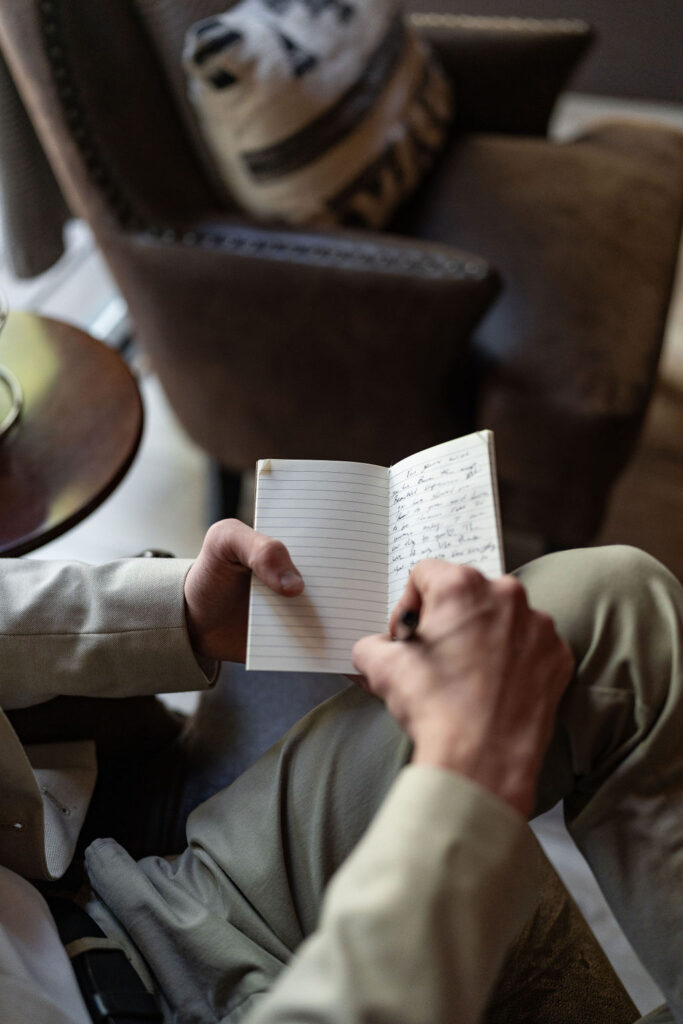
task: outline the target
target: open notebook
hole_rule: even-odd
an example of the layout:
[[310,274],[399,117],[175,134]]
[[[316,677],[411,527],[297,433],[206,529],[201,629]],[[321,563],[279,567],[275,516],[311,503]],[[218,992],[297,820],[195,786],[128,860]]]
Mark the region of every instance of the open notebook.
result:
[[355,641],[366,634],[386,632],[389,615],[400,596],[413,566],[424,558],[437,557],[474,566],[490,577],[504,572],[492,432],[484,430],[417,453],[389,468],[353,462],[269,459],[256,464],[255,528],[285,542],[305,582],[305,592],[295,598],[278,596],[252,576],[246,669],[261,669],[353,673],[350,653]]

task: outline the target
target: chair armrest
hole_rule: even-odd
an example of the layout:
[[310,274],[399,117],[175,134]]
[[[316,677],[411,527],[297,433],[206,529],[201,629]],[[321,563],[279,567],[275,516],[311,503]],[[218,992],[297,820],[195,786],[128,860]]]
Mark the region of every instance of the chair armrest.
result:
[[542,135],[546,133],[549,119],[556,99],[594,37],[592,27],[579,20],[492,17],[440,14],[413,14],[410,19],[412,24],[434,48],[455,88],[456,130]]
[[183,231],[125,236],[107,254],[127,300],[141,343],[150,354],[168,396],[190,435],[224,465],[236,469],[250,468],[258,457],[342,458],[387,463],[427,445],[454,436],[458,429],[456,402],[449,384],[463,369],[471,330],[498,293],[498,276],[483,259],[444,245],[414,242],[385,235],[351,231],[330,233],[266,228],[219,220]]

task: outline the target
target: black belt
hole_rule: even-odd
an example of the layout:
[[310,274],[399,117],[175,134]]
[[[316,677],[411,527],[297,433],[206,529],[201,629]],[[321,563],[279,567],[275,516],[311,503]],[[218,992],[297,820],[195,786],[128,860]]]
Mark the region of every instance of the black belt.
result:
[[[96,947],[75,951],[71,958],[72,967],[88,1010],[95,1024],[139,1024],[143,1022],[162,1022],[163,1018],[156,999],[145,987],[140,977],[120,948]],[[45,898],[56,923],[60,938],[66,947],[84,938],[106,939],[105,935],[89,914],[69,899],[48,894]]]

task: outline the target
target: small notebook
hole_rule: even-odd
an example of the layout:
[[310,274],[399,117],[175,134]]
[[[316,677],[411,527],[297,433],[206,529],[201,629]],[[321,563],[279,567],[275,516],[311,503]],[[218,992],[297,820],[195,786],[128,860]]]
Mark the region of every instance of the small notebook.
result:
[[425,558],[435,557],[474,566],[490,578],[504,572],[493,440],[491,431],[479,431],[412,455],[389,468],[353,462],[267,459],[257,463],[254,528],[285,542],[305,582],[305,591],[297,597],[278,596],[252,576],[246,669],[353,673],[350,653],[355,642],[364,635],[387,632],[389,615],[400,597],[414,564]]

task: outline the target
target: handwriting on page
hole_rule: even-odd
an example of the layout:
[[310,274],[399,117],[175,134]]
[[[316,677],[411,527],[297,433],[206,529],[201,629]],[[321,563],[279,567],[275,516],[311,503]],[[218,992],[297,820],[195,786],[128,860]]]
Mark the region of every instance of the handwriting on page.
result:
[[421,461],[409,460],[392,468],[390,482],[389,538],[390,605],[398,599],[413,566],[422,559],[435,557],[475,566],[487,574],[496,575],[500,570],[495,505],[493,497],[487,449],[480,443],[474,446],[425,458]]

